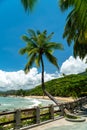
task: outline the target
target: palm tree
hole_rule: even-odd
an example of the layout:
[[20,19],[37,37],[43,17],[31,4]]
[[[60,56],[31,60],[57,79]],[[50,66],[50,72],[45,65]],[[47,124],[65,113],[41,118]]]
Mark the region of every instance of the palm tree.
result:
[[49,35],[47,35],[47,31],[46,30],[41,33],[40,31],[35,32],[34,30],[28,30],[29,36],[29,37],[25,35],[22,36],[22,38],[26,43],[26,47],[25,47],[21,49],[20,49],[19,53],[23,55],[23,54],[27,54],[28,58],[28,61],[26,65],[24,70],[26,74],[30,69],[30,66],[31,68],[34,63],[35,63],[37,67],[40,67],[41,64],[42,70],[42,77],[41,75],[42,87],[43,93],[46,95],[57,104],[59,103],[54,99],[54,97],[47,92],[45,87],[44,80],[44,61],[43,57],[46,56],[47,59],[54,65],[58,68],[59,68],[58,66],[56,57],[52,55],[54,49],[64,50],[63,49],[63,48],[62,44],[57,43],[53,42],[51,42],[51,39],[54,33],[52,33]]
[[74,41],[74,55],[75,57],[78,56],[83,59],[87,54],[87,0],[60,0],[60,7],[62,11],[64,11],[70,7],[71,7],[71,11],[67,17],[67,19],[64,31],[63,38],[66,38],[69,46],[70,44],[71,46],[72,41]]

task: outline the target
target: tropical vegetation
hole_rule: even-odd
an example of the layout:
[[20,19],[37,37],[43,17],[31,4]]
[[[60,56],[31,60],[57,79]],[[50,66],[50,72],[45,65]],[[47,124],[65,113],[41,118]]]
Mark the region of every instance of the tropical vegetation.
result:
[[[87,80],[87,75],[67,75],[69,76],[61,77],[63,78],[54,79],[45,83],[46,87],[48,92],[52,94],[51,95],[55,96],[70,97],[75,97],[86,96],[87,94],[87,82],[86,78]],[[34,88],[35,89],[30,90],[28,94],[31,95],[43,95],[43,93],[41,89],[41,86],[38,86]]]
[[41,78],[42,84],[42,89],[45,95],[46,95],[50,98],[57,104],[57,102],[46,90],[44,82],[44,57],[46,57],[50,63],[51,63],[57,67],[58,70],[58,67],[57,58],[54,56],[53,55],[54,50],[63,50],[63,48],[62,44],[54,42],[51,41],[52,37],[54,33],[53,32],[49,35],[48,35],[46,30],[42,31],[44,32],[36,31],[36,32],[33,30],[29,29],[28,32],[28,37],[27,35],[23,35],[22,38],[26,43],[26,46],[24,48],[20,49],[19,53],[23,55],[26,54],[27,54],[28,61],[26,65],[24,70],[26,74],[27,73],[28,73],[30,69],[33,65],[35,63],[37,67],[40,67],[41,64],[42,70],[42,74]]
[[87,0],[70,0],[72,1],[68,0],[60,0],[60,7],[62,11],[64,11],[68,9],[69,7],[71,11],[70,12],[67,17],[66,23],[63,35],[63,38],[66,38],[69,46],[70,44],[71,46],[72,40],[74,43],[74,47],[73,49],[75,58],[77,56],[79,56],[83,59],[87,54]]

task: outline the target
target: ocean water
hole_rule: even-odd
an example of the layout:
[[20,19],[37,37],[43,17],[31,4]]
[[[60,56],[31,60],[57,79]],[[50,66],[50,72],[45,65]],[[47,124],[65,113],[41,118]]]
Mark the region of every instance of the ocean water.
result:
[[[45,106],[46,106],[53,103],[53,102],[49,100],[37,99],[28,98],[26,99],[22,97],[0,97],[0,111],[12,110],[17,109],[29,108],[40,105]],[[79,122],[72,125],[65,125],[53,127],[46,129],[47,130],[87,130],[87,121],[85,122]]]
[[40,105],[43,106],[48,105],[54,103],[52,101],[40,99],[27,98],[19,97],[0,97],[0,111],[4,111],[9,110],[20,109],[18,108],[22,109],[25,108],[29,108]]

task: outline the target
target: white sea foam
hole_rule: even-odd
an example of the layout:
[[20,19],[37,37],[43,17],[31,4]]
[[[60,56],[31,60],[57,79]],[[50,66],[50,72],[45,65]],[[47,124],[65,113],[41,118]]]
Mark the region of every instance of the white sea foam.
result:
[[32,106],[37,106],[43,103],[37,100],[38,99],[33,99],[31,102],[34,104],[30,106],[34,107]]
[[41,105],[43,106],[48,104],[51,102],[46,100],[40,99],[34,99],[30,98],[29,100],[29,98],[25,99],[27,98],[13,97],[0,97],[0,103],[1,103],[0,107],[0,111],[9,110],[19,109],[30,108]]
[[13,104],[4,103],[0,105],[4,106],[11,106]]

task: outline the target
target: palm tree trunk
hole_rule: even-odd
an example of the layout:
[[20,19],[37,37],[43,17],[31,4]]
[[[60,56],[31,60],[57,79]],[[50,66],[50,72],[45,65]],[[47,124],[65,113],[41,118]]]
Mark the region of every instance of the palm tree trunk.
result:
[[43,93],[51,99],[54,103],[58,105],[59,104],[55,98],[49,93],[47,92],[45,87],[44,80],[44,65],[42,56],[41,55],[41,59],[42,71],[42,87]]
[[44,93],[44,94],[50,98],[56,105],[59,105],[58,101],[47,91],[46,90],[45,88]]
[[41,55],[41,59],[42,71],[42,87],[43,93],[45,89],[44,80],[44,65],[42,56]]

